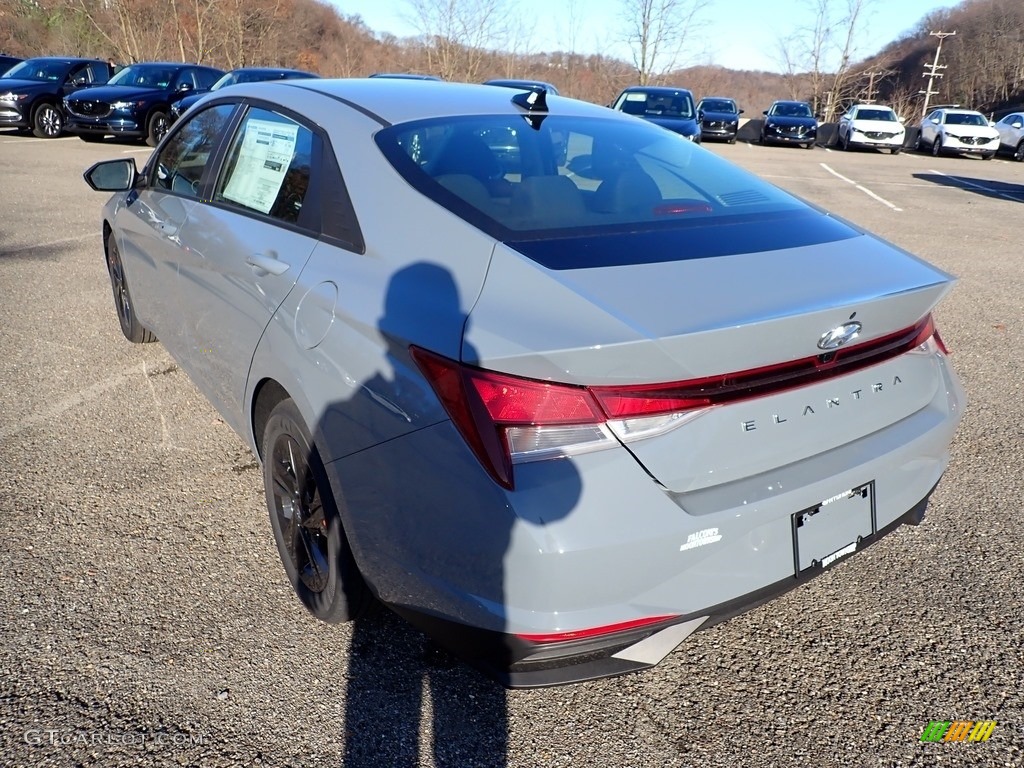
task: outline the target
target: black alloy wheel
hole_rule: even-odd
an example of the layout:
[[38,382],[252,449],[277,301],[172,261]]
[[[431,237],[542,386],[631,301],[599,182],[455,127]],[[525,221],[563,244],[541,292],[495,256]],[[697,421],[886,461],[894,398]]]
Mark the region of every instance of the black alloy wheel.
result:
[[151,114],[148,123],[148,129],[146,143],[152,147],[156,147],[167,132],[170,127],[170,122],[167,114],[161,111],[156,111]]
[[313,444],[300,413],[292,400],[286,398],[272,410],[265,427],[263,445],[263,467],[266,501],[276,544],[287,575],[299,599],[316,618],[329,623],[345,622],[361,615],[372,601],[370,592],[356,565],[319,452]]
[[937,134],[936,135],[932,143],[931,150],[933,157],[939,157],[942,153],[942,142],[941,135]]
[[122,332],[126,339],[134,343],[148,343],[156,341],[156,336],[142,325],[135,316],[130,292],[114,234],[110,232],[107,237],[106,258],[108,273],[110,278],[115,306]]
[[1013,155],[1013,159],[1018,162],[1024,161],[1024,140],[1021,140],[1016,147]]
[[53,104],[43,103],[36,108],[33,114],[32,127],[32,133],[39,138],[57,138],[63,133],[64,119],[63,114]]

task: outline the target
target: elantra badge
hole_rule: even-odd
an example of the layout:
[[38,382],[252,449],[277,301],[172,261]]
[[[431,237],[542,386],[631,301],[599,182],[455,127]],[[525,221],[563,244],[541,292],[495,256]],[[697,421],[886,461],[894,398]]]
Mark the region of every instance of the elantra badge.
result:
[[858,337],[862,327],[861,323],[857,321],[852,321],[836,327],[826,332],[822,335],[817,343],[818,348],[825,350],[834,350],[852,341]]

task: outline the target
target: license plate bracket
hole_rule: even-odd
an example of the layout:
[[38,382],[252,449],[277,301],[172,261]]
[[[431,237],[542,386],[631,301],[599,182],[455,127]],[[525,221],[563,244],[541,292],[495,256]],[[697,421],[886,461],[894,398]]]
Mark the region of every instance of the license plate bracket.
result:
[[875,496],[873,480],[791,515],[795,574],[799,575],[811,569],[823,569],[856,551],[863,539],[876,533]]

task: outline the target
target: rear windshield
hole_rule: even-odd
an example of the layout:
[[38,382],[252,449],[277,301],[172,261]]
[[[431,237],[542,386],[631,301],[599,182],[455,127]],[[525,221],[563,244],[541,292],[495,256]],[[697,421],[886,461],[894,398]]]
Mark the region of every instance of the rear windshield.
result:
[[810,210],[802,202],[677,135],[656,125],[618,118],[543,117],[535,127],[521,115],[454,117],[394,125],[379,132],[375,139],[389,161],[411,185],[441,205],[502,241],[550,238],[562,235],[580,236],[632,232],[640,228],[658,229],[686,227]]

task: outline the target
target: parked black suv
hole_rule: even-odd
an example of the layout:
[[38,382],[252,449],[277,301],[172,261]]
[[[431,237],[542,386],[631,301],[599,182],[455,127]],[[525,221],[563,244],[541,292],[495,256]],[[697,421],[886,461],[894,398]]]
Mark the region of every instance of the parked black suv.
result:
[[67,131],[78,134],[83,141],[100,141],[107,135],[144,138],[150,146],[156,146],[170,126],[169,113],[172,105],[189,94],[208,92],[224,72],[218,69],[194,64],[172,63],[141,63],[127,66],[112,77],[104,87],[85,89],[64,100],[68,116]]
[[[319,78],[319,75],[301,70],[270,67],[246,67],[229,71],[212,86],[211,91],[217,91],[223,88],[238,84],[279,80]],[[203,93],[193,93],[182,98],[171,105],[170,114],[172,123],[201,98],[207,94]]]
[[60,136],[64,129],[66,117],[62,104],[64,97],[80,89],[108,81],[113,69],[105,62],[91,59],[63,57],[40,57],[25,60],[11,67],[0,80],[0,126],[15,127],[26,131],[30,129],[38,138],[55,138]]

